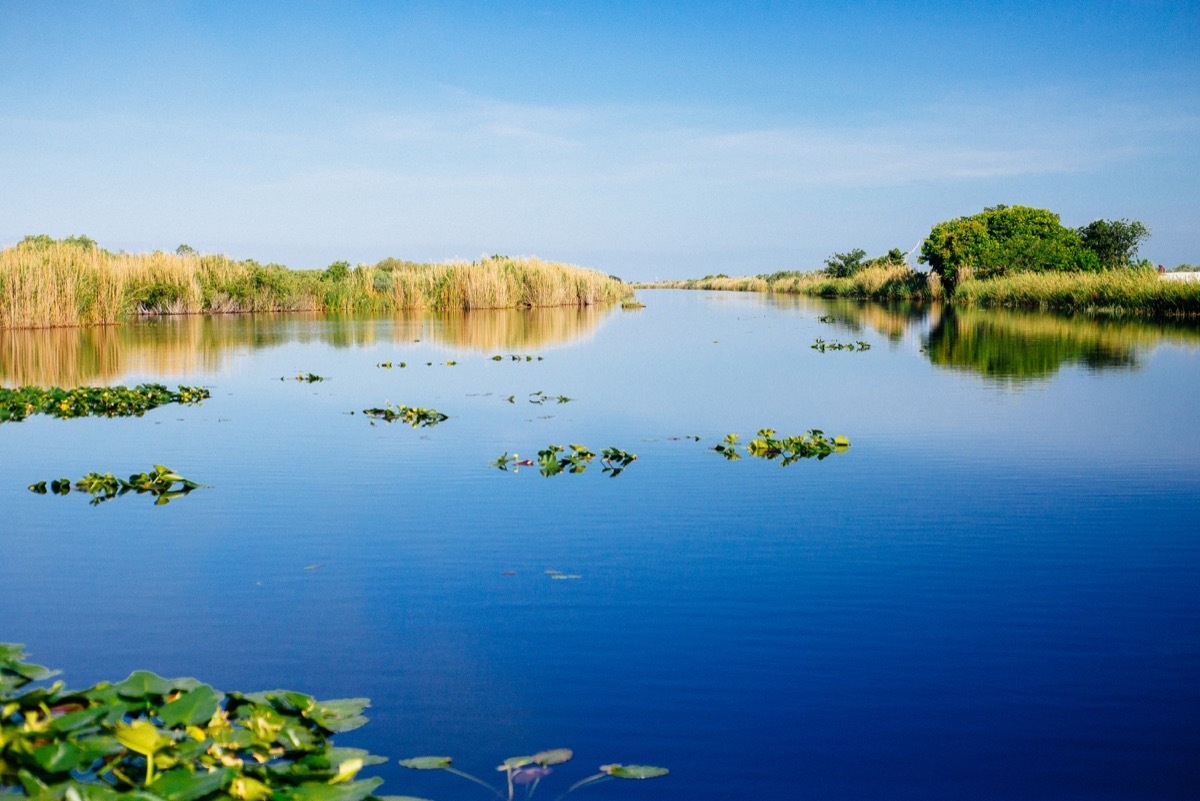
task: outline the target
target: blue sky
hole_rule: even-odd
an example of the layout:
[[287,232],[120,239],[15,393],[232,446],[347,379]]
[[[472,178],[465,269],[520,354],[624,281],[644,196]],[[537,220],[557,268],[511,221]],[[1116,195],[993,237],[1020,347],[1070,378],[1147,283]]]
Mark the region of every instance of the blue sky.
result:
[[1139,218],[1154,232],[1141,255],[1168,265],[1200,262],[1200,11],[1198,3],[392,3],[46,3],[0,0],[0,246],[32,233],[88,234],[110,249],[141,251],[178,245],[305,268],[394,257],[436,261],[498,252],[568,261],[634,279],[817,268],[833,251],[914,248],[936,222],[1001,203],[1050,207],[1074,227],[1098,218]]

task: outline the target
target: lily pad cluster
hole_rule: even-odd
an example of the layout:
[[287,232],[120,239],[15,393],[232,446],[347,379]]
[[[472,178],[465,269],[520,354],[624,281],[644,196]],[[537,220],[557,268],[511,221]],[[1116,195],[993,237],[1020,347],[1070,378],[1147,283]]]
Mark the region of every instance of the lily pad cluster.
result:
[[389,423],[399,420],[415,427],[432,427],[445,420],[449,416],[435,410],[421,407],[411,407],[403,405],[395,406],[386,402],[384,407],[379,407],[362,410],[364,414]]
[[[554,772],[553,767],[570,761],[574,755],[571,749],[559,748],[539,752],[528,756],[511,757],[503,761],[495,770],[506,773],[506,792],[470,774],[453,767],[451,756],[426,756],[400,760],[399,765],[416,770],[442,770],[477,784],[491,791],[499,798],[513,799],[516,786],[521,785],[525,786],[524,798],[531,798],[543,779]],[[560,798],[578,789],[612,779],[648,779],[668,775],[669,769],[642,765],[624,765],[615,763],[600,766],[598,772],[574,783],[558,796]]]
[[34,493],[44,495],[48,492],[58,495],[67,495],[74,490],[92,495],[91,504],[96,505],[131,492],[139,494],[149,493],[156,498],[155,505],[164,505],[173,499],[184,496],[203,485],[185,478],[163,465],[154,465],[150,472],[133,474],[127,480],[116,478],[110,473],[90,472],[74,483],[65,478],[50,481],[48,487],[46,481],[36,482],[27,488]]
[[529,403],[537,405],[541,405],[549,401],[553,400],[560,404],[564,404],[570,402],[575,399],[560,394],[556,396],[549,395],[539,390],[529,394]]
[[865,351],[870,349],[871,345],[866,342],[861,340],[851,343],[843,343],[836,341],[827,342],[821,338],[817,338],[811,348],[820,352],[845,350],[848,351]]
[[[535,360],[535,356],[527,355],[510,354],[508,357],[511,361],[518,361],[531,362]],[[498,362],[504,360],[504,356],[498,354],[491,357],[491,360]],[[543,361],[544,357],[540,356],[536,356],[536,361]]]
[[[771,460],[779,458],[782,466],[787,466],[801,459],[814,458],[821,460],[832,454],[845,452],[850,446],[850,440],[844,436],[827,437],[822,430],[813,429],[802,435],[785,437],[776,439],[774,429],[763,429],[758,432],[758,438],[751,441],[746,447],[749,456]],[[729,461],[741,459],[741,454],[737,451],[738,434],[729,434],[713,449]]]
[[406,362],[400,362],[394,363],[390,361],[383,362],[377,363],[376,367],[384,369],[392,369],[393,367],[406,368]]
[[[308,373],[299,373],[293,379],[298,382],[311,383],[321,382],[327,380],[325,377],[310,372]],[[287,381],[288,377],[284,376],[279,380],[283,381]]]
[[63,388],[26,386],[16,389],[0,388],[0,422],[20,421],[31,415],[44,414],[59,418],[139,416],[152,409],[167,404],[196,404],[212,396],[207,388],[180,386],[176,392],[161,384],[147,383],[131,388],[123,386]]
[[[536,460],[520,459],[518,454],[504,453],[493,462],[492,466],[501,470],[506,470],[511,466],[515,469],[521,466],[537,466],[541,475],[548,477],[564,473],[578,474],[584,472],[589,464],[596,458],[596,454],[585,446],[576,444],[562,445],[552,444],[539,451]],[[637,459],[637,455],[614,447],[601,450],[602,472],[612,477],[618,475]]]
[[15,791],[38,801],[302,801],[366,801],[383,779],[355,780],[362,767],[387,761],[360,749],[334,747],[331,735],[356,729],[367,722],[361,711],[370,704],[363,698],[322,701],[298,692],[224,693],[191,678],[168,679],[140,670],[118,684],[103,682],[82,690],[67,690],[61,681],[47,687],[26,688],[54,676],[55,672],[26,662],[22,646],[0,643],[0,790]]

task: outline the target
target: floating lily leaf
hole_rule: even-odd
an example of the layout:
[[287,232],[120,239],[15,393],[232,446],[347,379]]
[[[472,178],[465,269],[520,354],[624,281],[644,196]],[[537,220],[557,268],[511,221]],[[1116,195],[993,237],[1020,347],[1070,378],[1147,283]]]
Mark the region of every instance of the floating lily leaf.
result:
[[651,766],[610,764],[601,766],[600,770],[605,773],[616,778],[629,779],[646,779],[659,777],[669,774],[669,769]]
[[33,414],[44,414],[59,418],[74,418],[90,416],[142,416],[146,411],[171,403],[194,404],[210,397],[210,391],[200,387],[179,386],[177,391],[172,391],[162,384],[143,384],[133,388],[122,386],[63,389],[58,387],[43,388],[28,386],[16,389],[0,388],[0,422],[19,421]]
[[137,720],[132,723],[118,725],[114,732],[116,739],[124,746],[130,750],[145,756],[151,756],[174,743],[172,738],[164,734],[153,724],[145,720]]
[[448,416],[436,410],[402,405],[396,407],[387,402],[383,408],[372,408],[363,410],[364,414],[389,423],[398,420],[408,423],[414,427],[432,427],[443,421],[447,420]]
[[441,769],[449,767],[453,761],[450,757],[440,756],[425,756],[399,760],[399,764],[404,767],[418,770]]
[[202,724],[208,722],[217,710],[219,698],[215,691],[208,685],[203,685],[187,692],[166,704],[159,711],[159,717],[163,724],[172,727]]
[[[297,374],[294,378],[295,381],[300,382],[312,383],[325,381],[326,378],[310,372]],[[283,381],[289,380],[286,376],[279,379]]]
[[[178,768],[163,773],[148,787],[154,794],[169,801],[196,801],[219,791],[232,773],[228,768],[217,768],[211,771],[192,772],[186,769]],[[233,797],[244,798],[245,796],[236,795]]]

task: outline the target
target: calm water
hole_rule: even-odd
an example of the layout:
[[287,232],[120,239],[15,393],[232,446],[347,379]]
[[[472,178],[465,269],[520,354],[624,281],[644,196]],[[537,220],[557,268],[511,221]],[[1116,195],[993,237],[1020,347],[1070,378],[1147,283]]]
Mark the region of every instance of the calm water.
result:
[[[391,757],[382,792],[446,799],[485,797],[453,776],[404,771],[395,758],[452,754],[458,766],[490,779],[500,758],[552,747],[573,747],[577,758],[542,783],[547,799],[607,761],[668,766],[672,775],[648,783],[612,782],[579,792],[594,799],[1193,798],[1200,796],[1200,336],[1196,327],[1090,323],[1028,314],[907,310],[738,294],[644,292],[645,310],[518,312],[365,320],[300,317],[189,319],[79,332],[0,332],[0,380],[7,384],[188,383],[212,387],[210,401],[122,420],[31,420],[0,426],[0,640],[21,642],[75,687],[141,669],[198,677],[224,689],[297,688],[323,697],[370,696],[372,723],[338,741]],[[160,507],[133,495],[93,508],[81,495],[36,497],[28,483],[95,470],[128,475],[160,462],[212,487]],[[750,436],[765,426],[790,435],[816,428],[852,439],[849,453],[787,466],[749,458],[728,463],[709,449],[728,432]],[[641,458],[623,475],[540,476],[533,468],[505,473],[487,467],[498,455],[570,442],[635,451]],[[433,429],[371,424],[360,410],[386,402],[435,407],[452,418]],[[870,342],[869,352],[815,352],[816,339]],[[567,404],[527,402],[537,390],[576,399]],[[314,385],[278,380],[304,371],[330,377]],[[582,577],[554,581],[547,569]]]

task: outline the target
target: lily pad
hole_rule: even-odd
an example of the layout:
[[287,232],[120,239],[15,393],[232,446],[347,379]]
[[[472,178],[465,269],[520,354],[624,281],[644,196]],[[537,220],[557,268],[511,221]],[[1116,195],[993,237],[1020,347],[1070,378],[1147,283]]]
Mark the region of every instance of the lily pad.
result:
[[400,760],[399,764],[404,767],[419,770],[442,769],[449,767],[452,762],[451,757],[443,756],[422,756]]
[[601,766],[600,770],[605,773],[616,778],[629,779],[646,779],[659,777],[669,774],[669,769],[654,766],[610,764]]

